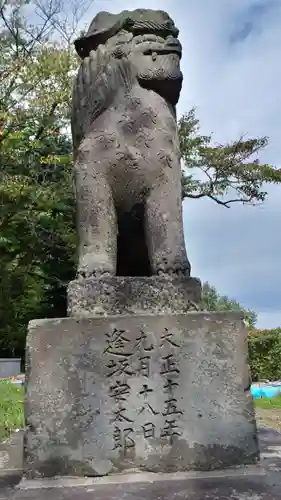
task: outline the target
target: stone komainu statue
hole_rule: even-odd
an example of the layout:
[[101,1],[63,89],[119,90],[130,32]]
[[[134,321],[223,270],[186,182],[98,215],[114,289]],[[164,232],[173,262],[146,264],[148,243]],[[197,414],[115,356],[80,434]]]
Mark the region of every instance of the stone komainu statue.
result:
[[125,11],[118,15],[102,12],[94,18],[86,35],[76,40],[75,47],[82,60],[73,89],[72,131],[73,139],[79,249],[78,275],[84,277],[105,275],[134,276],[149,276],[159,274],[179,274],[190,275],[190,266],[185,249],[182,218],[180,152],[175,107],[179,98],[183,78],[180,69],[181,45],[178,39],[178,30],[166,12],[140,9],[133,11]]

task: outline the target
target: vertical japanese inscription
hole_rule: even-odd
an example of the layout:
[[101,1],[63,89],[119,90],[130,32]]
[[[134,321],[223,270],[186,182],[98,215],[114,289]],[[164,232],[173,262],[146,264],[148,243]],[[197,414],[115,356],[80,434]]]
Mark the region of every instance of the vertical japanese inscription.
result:
[[136,339],[135,348],[136,351],[140,350],[142,353],[141,357],[139,359],[139,363],[138,370],[139,374],[143,376],[148,377],[150,376],[150,355],[154,348],[153,344],[149,341],[147,334],[141,328],[140,333]]
[[[171,444],[176,436],[180,436],[179,417],[184,413],[178,404],[175,391],[179,384],[178,379],[180,371],[177,359],[177,351],[180,347],[173,334],[165,328],[160,340],[160,351],[162,355],[160,359],[160,374],[164,377],[163,388],[165,396],[163,409],[160,413],[155,407],[155,403],[153,399],[153,388],[150,383],[151,357],[154,347],[150,337],[142,328],[133,342],[129,339],[125,330],[113,328],[112,332],[106,334],[106,345],[104,351],[106,358],[107,376],[110,380],[109,395],[115,403],[112,415],[114,450],[119,450],[125,454],[127,450],[135,447],[135,433],[141,431],[144,439],[149,439],[157,437],[168,438]],[[142,415],[143,422],[140,422],[137,430],[128,405],[128,399],[131,394],[130,377],[140,376],[140,384],[138,392],[141,404],[137,411],[137,415]],[[160,416],[164,420],[158,433],[155,417]]]
[[139,374],[146,377],[150,377],[150,360],[151,354],[154,348],[153,344],[150,341],[146,333],[141,329],[139,334],[136,338],[135,344],[134,348],[135,352],[141,352],[141,355],[138,360],[138,366],[137,370]]
[[117,425],[116,427],[115,425],[113,434],[114,444],[114,450],[118,449],[122,450],[126,450],[128,448],[134,448],[135,446],[135,442],[132,436],[133,432],[134,434],[134,430],[132,427],[126,428],[124,428],[121,432],[121,430]]
[[127,449],[135,447],[133,420],[129,417],[126,406],[127,399],[131,392],[130,386],[127,382],[127,377],[134,376],[134,371],[132,367],[131,359],[133,355],[133,351],[130,347],[130,341],[126,336],[126,331],[122,329],[117,329],[115,327],[111,333],[106,333],[106,346],[104,350],[104,354],[108,355],[109,359],[106,365],[107,369],[107,375],[112,381],[109,390],[109,396],[114,399],[116,404],[113,413],[112,421],[114,428],[113,432],[114,450],[118,449],[126,453]]
[[161,358],[161,366],[160,373],[165,377],[164,386],[164,392],[166,396],[164,403],[164,408],[162,414],[164,418],[164,424],[160,432],[160,437],[169,438],[171,445],[175,436],[180,436],[181,433],[178,427],[178,417],[183,414],[182,410],[178,407],[178,402],[175,396],[175,389],[179,386],[177,379],[180,373],[176,356],[176,349],[180,348],[180,346],[176,341],[172,333],[166,328],[161,338],[160,348],[165,348],[165,353]]
[[147,384],[143,384],[139,392],[139,394],[142,398],[143,400],[143,404],[140,409],[138,413],[141,414],[148,413],[151,415],[155,415],[153,416],[160,414],[153,407],[151,403],[147,400],[150,394],[151,396],[153,392],[153,391]]
[[[155,437],[155,431],[156,425],[150,420],[154,416],[159,415],[159,412],[156,411],[152,404],[150,398],[153,394],[153,390],[149,385],[149,380],[148,383],[143,383],[139,391],[139,395],[142,401],[142,404],[138,412],[139,415],[144,415],[146,422],[141,426],[144,438],[146,439]],[[148,335],[141,328],[139,336],[136,338],[135,349],[141,351],[141,355],[139,359],[138,372],[141,376],[149,378],[150,374],[150,370],[151,354],[154,349],[154,345],[150,340]]]

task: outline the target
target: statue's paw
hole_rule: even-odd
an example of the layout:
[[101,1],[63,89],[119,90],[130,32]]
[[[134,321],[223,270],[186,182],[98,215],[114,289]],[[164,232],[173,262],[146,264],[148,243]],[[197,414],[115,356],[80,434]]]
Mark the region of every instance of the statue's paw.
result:
[[98,257],[86,255],[79,259],[79,262],[77,272],[77,277],[88,278],[92,277],[97,278],[109,276],[113,276],[115,273],[115,268],[108,263],[99,261]]
[[188,260],[182,260],[184,261],[178,260],[170,261],[166,258],[162,258],[161,261],[156,264],[156,274],[160,276],[167,276],[188,277],[190,276],[191,268],[190,264]]
[[113,275],[114,274],[105,269],[101,268],[102,269],[94,269],[93,271],[87,270],[89,269],[78,270],[77,273],[77,277],[84,278],[88,278],[92,277],[94,278],[109,277]]

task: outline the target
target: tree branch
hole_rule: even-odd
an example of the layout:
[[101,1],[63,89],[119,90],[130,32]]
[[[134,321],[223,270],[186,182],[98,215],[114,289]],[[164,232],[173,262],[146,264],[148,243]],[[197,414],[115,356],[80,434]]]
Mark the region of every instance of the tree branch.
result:
[[201,193],[195,194],[191,194],[191,193],[186,195],[185,198],[196,199],[200,199],[206,197],[211,199],[217,203],[218,204],[223,206],[230,209],[229,204],[238,203],[236,202],[245,203],[250,203],[252,202],[252,198],[244,199],[243,197],[239,198],[230,199],[226,201],[221,200],[215,196],[210,192],[206,191]]

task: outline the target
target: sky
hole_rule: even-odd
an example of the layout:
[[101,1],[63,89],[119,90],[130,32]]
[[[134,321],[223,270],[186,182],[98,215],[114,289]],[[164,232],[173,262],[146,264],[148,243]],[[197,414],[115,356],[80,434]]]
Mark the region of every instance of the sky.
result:
[[[281,136],[281,0],[153,0],[129,0],[94,0],[83,21],[88,24],[98,11],[104,10],[116,13],[124,9],[153,8],[167,11],[174,20],[180,31],[180,37],[183,47],[182,70],[185,78],[178,108],[179,116],[195,106],[203,134],[213,133],[214,141],[221,143],[239,138],[243,133],[251,137],[268,136],[271,142],[260,156],[262,161],[281,166],[281,144],[278,140]],[[281,233],[280,229],[281,209],[281,187],[276,186],[269,189],[268,199],[262,206],[250,207],[236,205],[229,209],[216,205],[212,200],[185,200],[184,205],[184,226],[187,249],[192,266],[192,275],[215,286],[219,292],[237,300],[245,307],[255,310],[258,314],[258,327],[263,328],[281,327]]]

